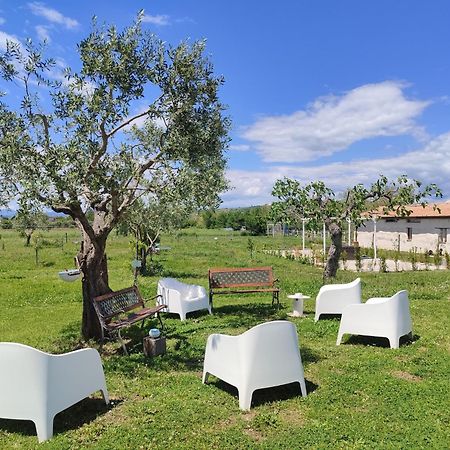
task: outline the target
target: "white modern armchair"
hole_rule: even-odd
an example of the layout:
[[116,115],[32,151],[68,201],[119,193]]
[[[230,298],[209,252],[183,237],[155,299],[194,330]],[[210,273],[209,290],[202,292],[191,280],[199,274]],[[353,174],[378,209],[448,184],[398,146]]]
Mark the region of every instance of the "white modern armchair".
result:
[[211,315],[211,307],[207,293],[204,287],[200,286],[183,283],[173,278],[163,278],[159,280],[157,289],[158,297],[157,303],[167,305],[166,312],[178,314],[181,320],[185,320],[187,313],[200,310],[207,309]]
[[98,390],[102,391],[105,402],[110,403],[100,356],[96,349],[84,349],[60,355],[51,355],[22,344],[2,342],[0,346],[0,417],[9,419],[30,420],[35,423],[39,442],[50,439],[53,435],[53,421],[56,414],[74,404]]
[[318,321],[321,314],[342,314],[343,310],[347,305],[354,304],[361,304],[361,282],[360,278],[358,278],[351,283],[341,284],[334,284],[322,286],[316,298],[315,319],[316,323]]
[[336,344],[339,345],[344,334],[351,334],[380,337],[385,337],[389,339],[391,348],[398,348],[401,337],[408,334],[412,335],[412,324],[409,307],[408,294],[406,289],[398,292],[390,298],[371,298],[364,304],[349,305],[343,310]]
[[295,325],[287,321],[274,321],[258,325],[238,336],[232,336],[220,334],[213,334],[208,337],[205,354],[203,373],[203,383],[207,382],[209,373],[236,387],[239,393],[239,407],[243,410],[250,410],[252,395],[255,390],[290,383],[299,382],[303,396],[307,395],[302,362],[298,344],[298,339]]

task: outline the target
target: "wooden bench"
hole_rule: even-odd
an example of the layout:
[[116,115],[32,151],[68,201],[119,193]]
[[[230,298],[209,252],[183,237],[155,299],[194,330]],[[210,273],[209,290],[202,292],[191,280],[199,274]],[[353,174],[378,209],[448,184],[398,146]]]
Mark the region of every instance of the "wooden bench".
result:
[[[156,315],[159,320],[162,330],[164,327],[159,312],[167,307],[164,305],[159,305],[152,307],[146,307],[137,287],[132,287],[123,289],[118,291],[95,297],[93,303],[102,328],[102,341],[104,341],[105,333],[109,335],[116,335],[120,341],[125,354],[128,354],[126,347],[121,335],[122,329],[142,320],[141,329],[142,329],[146,318]],[[158,296],[153,297],[153,299],[157,298]]]
[[265,292],[272,292],[272,305],[276,302],[279,306],[279,288],[274,285],[278,280],[274,279],[272,267],[258,267],[256,268],[218,268],[210,269],[208,273],[209,283],[209,295],[210,303],[212,304],[214,294],[252,293]]

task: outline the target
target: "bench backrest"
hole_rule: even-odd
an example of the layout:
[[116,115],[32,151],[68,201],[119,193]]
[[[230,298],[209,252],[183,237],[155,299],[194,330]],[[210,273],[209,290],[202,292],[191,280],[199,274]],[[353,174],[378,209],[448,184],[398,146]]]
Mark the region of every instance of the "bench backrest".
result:
[[94,298],[94,307],[104,320],[108,320],[121,313],[129,311],[138,307],[144,307],[144,302],[136,286],[124,289],[99,296]]
[[237,268],[209,269],[209,284],[210,288],[246,287],[259,286],[267,286],[272,287],[274,282],[272,267],[260,267],[256,268]]

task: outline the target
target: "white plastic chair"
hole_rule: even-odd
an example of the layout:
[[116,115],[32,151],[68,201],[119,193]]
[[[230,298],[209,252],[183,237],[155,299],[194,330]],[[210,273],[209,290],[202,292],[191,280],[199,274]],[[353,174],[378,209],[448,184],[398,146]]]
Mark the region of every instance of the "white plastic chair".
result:
[[345,308],[342,314],[336,345],[340,345],[343,335],[347,333],[351,334],[380,337],[385,337],[389,339],[391,348],[398,348],[400,338],[405,335],[410,334],[412,337],[412,324],[409,307],[408,294],[406,289],[398,292],[390,298],[371,298],[364,304],[354,305],[350,305]]
[[83,349],[60,355],[52,355],[22,344],[3,342],[0,346],[0,417],[9,419],[30,420],[35,423],[39,442],[50,439],[53,435],[53,421],[56,414],[81,400],[96,391],[101,390],[105,403],[110,403],[100,356],[96,349]]
[[166,312],[178,314],[181,320],[186,320],[186,313],[206,309],[212,314],[208,296],[204,287],[200,286],[183,283],[173,278],[163,278],[159,280],[158,285],[157,292],[159,296],[157,302],[161,304],[167,305]]
[[205,353],[203,373],[203,383],[207,382],[209,373],[236,387],[239,393],[239,407],[243,410],[250,410],[252,395],[255,390],[295,382],[299,382],[303,396],[307,395],[302,362],[298,344],[298,338],[295,325],[287,321],[274,321],[258,325],[238,336],[232,336],[220,334],[213,334],[208,337]]
[[342,314],[344,308],[351,304],[361,304],[361,282],[360,278],[358,278],[351,283],[326,285],[322,286],[316,298],[315,317],[315,321],[317,322],[321,314]]

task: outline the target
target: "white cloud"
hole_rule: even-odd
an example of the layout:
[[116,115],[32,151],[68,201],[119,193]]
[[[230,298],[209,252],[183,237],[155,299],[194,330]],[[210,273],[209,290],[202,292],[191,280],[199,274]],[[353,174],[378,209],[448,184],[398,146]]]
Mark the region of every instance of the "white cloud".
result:
[[11,41],[19,45],[19,46],[23,46],[22,45],[18,39],[14,36],[6,33],[2,31],[0,31],[0,49],[3,51],[7,50],[6,49],[6,43],[7,41]]
[[48,7],[44,4],[39,2],[32,2],[27,4],[33,14],[37,16],[42,17],[48,20],[49,22],[61,25],[70,30],[75,29],[79,26],[79,22],[76,20],[65,16],[57,10]]
[[251,147],[249,145],[245,144],[239,144],[237,145],[230,145],[230,150],[238,151],[242,152],[249,151]]
[[418,179],[425,183],[436,183],[443,191],[444,197],[450,197],[450,132],[441,135],[431,141],[422,148],[390,157],[374,159],[361,159],[348,162],[339,162],[309,167],[281,166],[271,167],[265,171],[228,170],[227,175],[234,189],[223,195],[224,206],[245,206],[259,204],[270,203],[274,200],[270,194],[275,181],[285,176],[297,179],[304,185],[312,181],[321,180],[338,192],[360,183],[365,184],[371,184],[382,174],[393,180],[400,175],[406,174],[410,177]]
[[49,27],[48,27],[41,25],[37,25],[35,28],[35,30],[39,39],[39,40],[43,41],[45,40],[49,43],[51,42],[51,38],[49,32]]
[[257,151],[266,162],[294,162],[314,160],[344,150],[352,144],[364,139],[382,136],[411,135],[421,138],[425,134],[422,128],[417,125],[414,120],[428,106],[430,102],[406,99],[403,91],[405,84],[392,81],[364,85],[348,92],[341,96],[330,96],[319,98],[304,110],[297,111],[290,115],[263,117],[243,131],[242,136],[256,144]]
[[142,18],[142,22],[147,23],[149,23],[160,26],[165,26],[170,24],[169,17],[168,15],[149,15],[145,14]]

